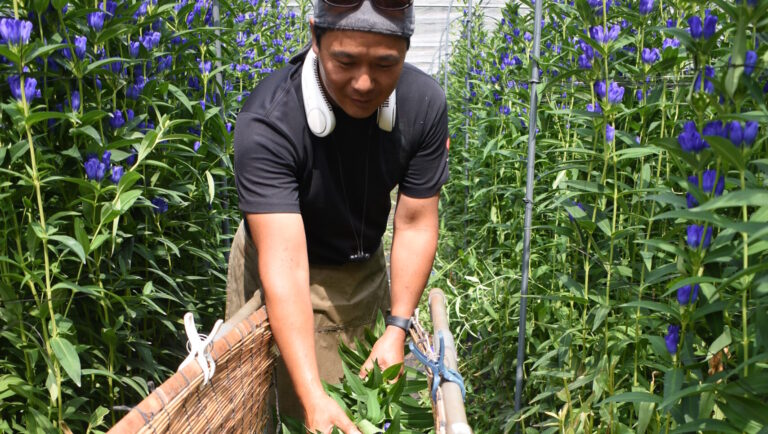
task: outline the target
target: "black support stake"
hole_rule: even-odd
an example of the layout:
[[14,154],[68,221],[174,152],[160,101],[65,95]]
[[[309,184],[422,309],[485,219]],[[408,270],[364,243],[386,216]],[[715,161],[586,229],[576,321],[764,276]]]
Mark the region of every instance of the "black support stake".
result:
[[[535,166],[535,155],[537,120],[537,113],[539,74],[539,66],[542,8],[543,0],[534,0],[534,28],[533,51],[530,57],[531,63],[531,78],[529,84],[530,96],[529,119],[528,127],[529,131],[528,142],[527,170],[525,204],[524,235],[519,327],[518,332],[517,364],[514,408],[516,414],[520,417],[521,399],[523,384],[526,334],[526,319],[529,272],[531,231]],[[517,427],[517,432],[520,432],[521,422]]]

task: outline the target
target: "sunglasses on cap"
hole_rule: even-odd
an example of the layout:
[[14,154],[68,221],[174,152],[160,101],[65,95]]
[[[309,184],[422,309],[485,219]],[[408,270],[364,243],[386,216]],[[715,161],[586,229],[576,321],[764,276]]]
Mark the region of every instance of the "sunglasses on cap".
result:
[[[371,4],[375,7],[382,10],[397,11],[406,9],[413,4],[413,0],[370,0]],[[364,0],[323,0],[324,3],[330,6],[342,8],[352,8],[360,6]]]

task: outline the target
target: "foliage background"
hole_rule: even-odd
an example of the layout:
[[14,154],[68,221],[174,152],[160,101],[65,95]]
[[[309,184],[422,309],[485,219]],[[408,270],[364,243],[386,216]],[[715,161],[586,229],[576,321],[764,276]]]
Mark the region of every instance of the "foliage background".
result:
[[[3,35],[0,45],[0,120],[0,340],[0,432],[57,432],[67,426],[74,432],[97,432],[121,417],[124,411],[170,375],[186,352],[179,334],[182,314],[191,310],[201,328],[209,329],[216,318],[223,316],[226,263],[230,234],[239,218],[232,180],[232,126],[240,104],[260,78],[282,65],[306,40],[306,1],[290,11],[280,0],[230,2],[194,1],[116,1],[14,0],[0,5]],[[11,38],[17,18],[32,24],[30,33]],[[17,94],[21,76],[27,85],[36,81],[28,96]]]
[[[444,191],[437,284],[450,292],[455,331],[463,351],[460,357],[471,391],[467,405],[476,432],[507,432],[519,426],[528,432],[756,432],[768,425],[765,415],[768,344],[766,226],[766,127],[767,1],[546,1],[542,28],[541,83],[536,86],[539,98],[537,152],[523,403],[520,413],[513,410],[521,272],[532,21],[532,2],[508,2],[502,19],[494,28],[482,28],[482,17],[465,10],[451,56],[446,87],[451,105],[451,182]],[[711,230],[711,243],[696,241],[694,235]],[[742,141],[748,125],[753,142]],[[712,187],[721,176],[722,187]]]

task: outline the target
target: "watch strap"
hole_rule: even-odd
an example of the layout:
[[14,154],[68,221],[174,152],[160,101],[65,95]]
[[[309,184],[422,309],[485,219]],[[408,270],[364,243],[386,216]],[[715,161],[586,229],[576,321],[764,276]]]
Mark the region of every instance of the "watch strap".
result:
[[401,329],[408,333],[411,323],[410,318],[406,318],[392,315],[388,314],[385,320],[385,324],[388,326],[392,325]]

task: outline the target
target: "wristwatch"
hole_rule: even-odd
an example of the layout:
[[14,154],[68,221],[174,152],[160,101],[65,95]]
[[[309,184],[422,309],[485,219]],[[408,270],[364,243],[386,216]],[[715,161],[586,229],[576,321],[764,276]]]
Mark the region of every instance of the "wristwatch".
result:
[[393,316],[390,311],[387,311],[385,322],[386,325],[389,326],[391,325],[399,328],[405,331],[407,335],[410,328],[411,323],[411,319],[397,316]]

